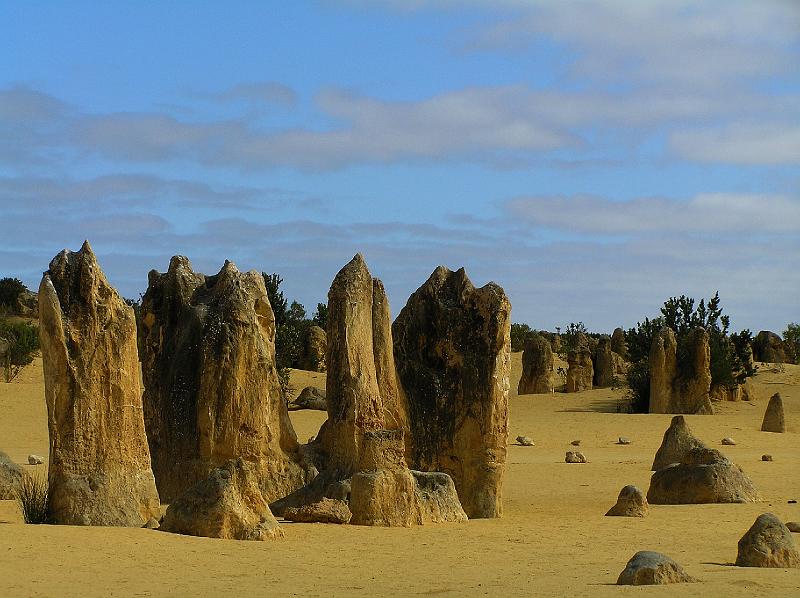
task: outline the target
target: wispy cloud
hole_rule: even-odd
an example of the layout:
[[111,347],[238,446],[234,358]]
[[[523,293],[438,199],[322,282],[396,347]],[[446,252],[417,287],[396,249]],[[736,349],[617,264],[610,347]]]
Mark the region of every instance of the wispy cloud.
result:
[[712,129],[701,129],[676,131],[670,135],[669,143],[673,152],[686,159],[695,161],[729,163],[745,165],[800,165],[800,122],[776,123],[749,123],[738,123]]

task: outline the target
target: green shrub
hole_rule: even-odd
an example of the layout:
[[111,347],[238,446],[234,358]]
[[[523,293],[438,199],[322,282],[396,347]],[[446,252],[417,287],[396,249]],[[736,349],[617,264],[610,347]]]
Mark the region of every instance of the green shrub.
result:
[[794,363],[800,363],[800,324],[796,323],[789,323],[786,330],[783,333],[784,346],[788,358]]
[[27,289],[23,283],[19,279],[7,277],[0,279],[0,307],[6,313],[16,313],[19,298]]
[[511,351],[516,352],[523,351],[525,342],[528,337],[535,332],[528,324],[511,323]]
[[316,312],[312,315],[312,323],[318,326],[324,330],[326,330],[328,313],[328,307],[326,303],[318,303]]
[[25,365],[31,363],[35,354],[39,349],[39,341],[38,328],[31,323],[0,319],[0,338],[4,339],[10,343],[7,353],[0,363],[6,383],[11,381]]

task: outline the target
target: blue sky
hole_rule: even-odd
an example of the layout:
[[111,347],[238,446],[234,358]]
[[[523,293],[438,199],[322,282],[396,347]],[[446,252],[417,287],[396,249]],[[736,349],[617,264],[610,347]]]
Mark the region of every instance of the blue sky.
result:
[[228,258],[242,268],[281,273],[286,293],[310,309],[323,300],[335,272],[359,250],[387,287],[394,314],[438,264],[465,268],[476,284],[498,281],[512,298],[513,320],[548,329],[580,320],[598,331],[633,325],[673,295],[711,296],[718,289],[734,328],[776,329],[800,318],[800,5],[793,0],[684,2],[679,0],[589,2],[490,1],[330,1],[324,2],[169,2],[0,2],[0,178],[0,274],[19,277],[34,289],[52,256],[89,238],[111,282],[129,297],[145,290],[148,269],[166,270],[171,254],[187,254],[197,270],[214,274]]

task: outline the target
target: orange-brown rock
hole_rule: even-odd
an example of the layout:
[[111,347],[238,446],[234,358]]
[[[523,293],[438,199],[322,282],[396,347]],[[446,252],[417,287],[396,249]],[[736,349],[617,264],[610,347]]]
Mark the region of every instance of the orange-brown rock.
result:
[[52,260],[39,288],[39,328],[43,362],[50,443],[49,488],[51,518],[57,523],[77,525],[141,526],[152,517],[160,517],[160,503],[152,470],[143,418],[134,312],[108,283],[89,245],[86,241],[78,252],[62,251]]
[[765,412],[762,424],[761,431],[779,433],[784,433],[786,429],[785,424],[785,417],[783,403],[780,393],[775,393],[771,398]]
[[663,327],[654,338],[649,357],[650,390],[649,413],[713,414],[710,398],[711,377],[710,370],[710,353],[708,333],[702,328],[696,328],[689,333],[687,340],[687,350],[684,363],[678,363],[676,334],[669,328]]
[[510,304],[502,288],[492,282],[476,290],[462,269],[455,272],[439,266],[424,284],[413,293],[393,324],[394,351],[400,385],[407,399],[410,434],[408,460],[413,469],[445,472],[453,478],[463,508],[470,517],[496,517],[502,514],[502,484],[506,458],[510,361]]
[[760,331],[753,340],[752,345],[753,359],[756,361],[774,363],[786,363],[790,361],[787,357],[784,342],[778,334],[770,331]]
[[613,332],[611,338],[611,350],[623,358],[627,358],[627,347],[624,330],[618,326]]
[[216,276],[207,276],[194,272],[187,257],[172,257],[167,274],[151,271],[148,288],[141,306],[142,336],[141,342],[145,417],[156,479],[163,499],[169,502],[230,459],[240,457],[255,464],[264,497],[272,501],[305,484],[307,476],[298,442],[281,395],[275,362],[275,321],[262,276],[257,272],[240,273],[232,262],[227,262]]
[[759,516],[751,527],[738,542],[737,558],[735,564],[742,567],[795,568],[800,568],[800,552],[788,528],[778,517],[771,513],[764,513]]
[[518,386],[518,395],[549,393],[553,391],[553,356],[550,341],[538,334],[532,334],[526,338],[522,358],[522,374]]

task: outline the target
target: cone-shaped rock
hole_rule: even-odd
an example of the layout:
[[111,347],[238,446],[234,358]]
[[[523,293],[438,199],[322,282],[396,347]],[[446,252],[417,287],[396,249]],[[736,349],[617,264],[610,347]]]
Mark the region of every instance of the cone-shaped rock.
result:
[[462,505],[469,517],[496,517],[502,514],[502,481],[505,467],[508,430],[508,402],[510,363],[510,304],[502,288],[492,282],[477,290],[462,269],[454,272],[440,266],[420,288],[413,293],[393,324],[394,350],[398,374],[408,405],[411,451],[409,457],[412,468],[427,471],[443,471],[453,478]]
[[652,476],[647,498],[649,504],[689,504],[755,502],[760,498],[752,482],[740,467],[731,462],[715,449],[703,448],[696,448],[689,451],[679,464],[673,464],[655,472]]
[[[649,357],[650,389],[649,412],[657,413],[711,414],[710,388],[711,384],[709,334],[702,328],[696,328],[690,332],[686,341],[687,347],[686,363],[681,367],[677,358],[677,344],[675,334],[670,328],[664,326],[654,338]],[[681,369],[688,370],[689,374],[681,374]]]
[[580,346],[576,349],[569,351],[567,356],[568,366],[565,389],[567,393],[578,392],[592,389],[594,374],[592,360],[592,351],[584,346]]
[[627,485],[620,491],[617,502],[606,514],[606,516],[641,517],[645,517],[649,511],[649,506],[646,498],[642,490],[633,485]]
[[670,425],[663,435],[662,443],[656,454],[651,470],[656,471],[664,468],[673,463],[680,463],[690,450],[697,448],[707,448],[705,444],[693,435],[689,428],[683,415],[673,416]]
[[775,393],[771,398],[766,409],[762,425],[761,430],[766,432],[785,433],[785,418],[782,398],[779,393]]
[[553,356],[550,341],[538,334],[531,334],[525,341],[522,359],[522,374],[518,386],[518,395],[549,393],[553,391]]
[[611,347],[611,340],[608,336],[604,335],[599,340],[593,356],[593,386],[601,388],[611,387],[613,385],[615,376],[615,365],[613,353]]
[[172,257],[167,274],[150,271],[148,289],[142,301],[142,337],[141,342],[145,416],[156,479],[163,499],[169,502],[230,459],[240,457],[255,463],[264,496],[268,501],[283,496],[302,485],[306,480],[298,443],[281,395],[275,362],[275,322],[262,275],[256,272],[241,273],[228,261],[216,276],[207,276],[194,272],[187,257]]
[[738,551],[735,565],[745,567],[794,568],[800,568],[800,553],[789,530],[783,522],[772,513],[764,513],[757,518],[753,525],[738,542]]
[[56,523],[78,525],[107,525],[140,527],[151,518],[160,516],[160,503],[152,470],[143,418],[134,312],[108,283],[86,241],[79,252],[63,251],[52,260],[39,288],[40,339],[42,352],[50,443],[49,488],[51,516]]
[[270,510],[260,490],[258,468],[252,463],[238,458],[229,460],[220,467],[211,471],[209,477],[194,484],[169,506],[159,529],[168,532],[205,537],[242,540],[265,540],[283,537],[283,532]]

